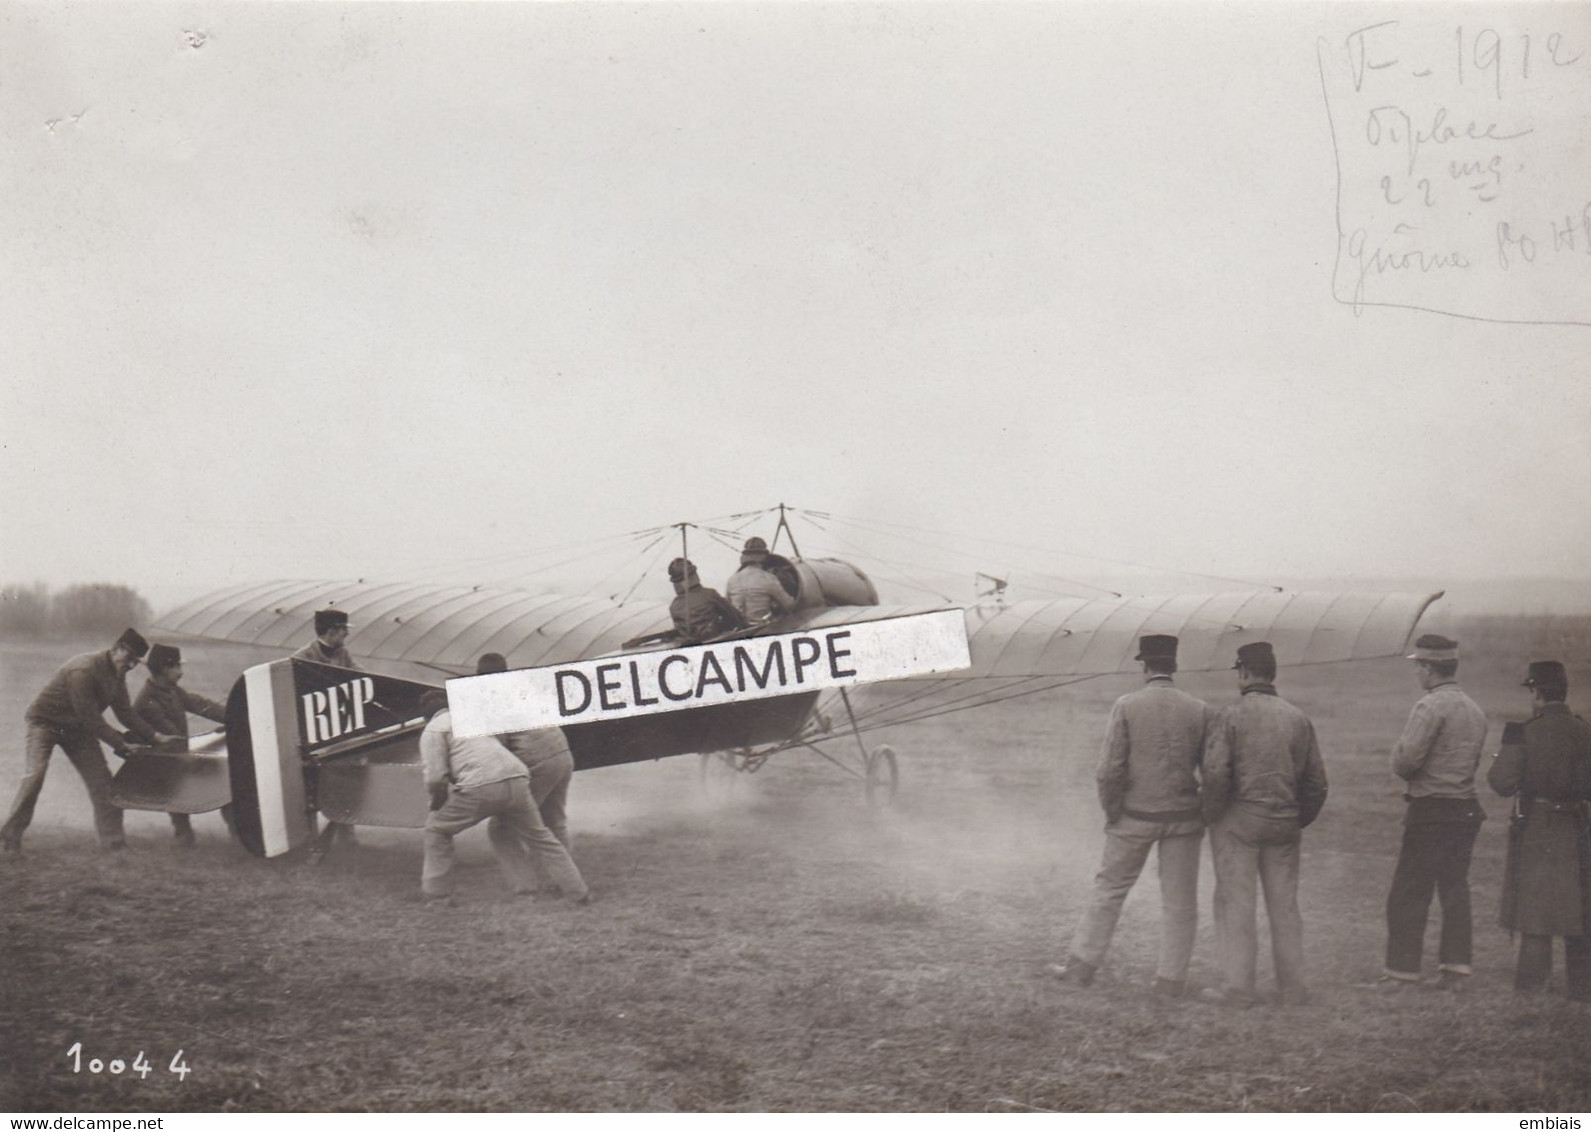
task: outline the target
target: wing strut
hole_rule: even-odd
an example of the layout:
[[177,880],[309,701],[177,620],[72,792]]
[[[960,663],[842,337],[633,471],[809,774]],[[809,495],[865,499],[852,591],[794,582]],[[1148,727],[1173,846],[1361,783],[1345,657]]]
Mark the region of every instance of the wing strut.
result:
[[777,547],[779,536],[781,532],[788,536],[794,557],[800,558],[801,556],[793,531],[787,520],[787,508],[784,503],[778,504],[779,517],[771,547]]

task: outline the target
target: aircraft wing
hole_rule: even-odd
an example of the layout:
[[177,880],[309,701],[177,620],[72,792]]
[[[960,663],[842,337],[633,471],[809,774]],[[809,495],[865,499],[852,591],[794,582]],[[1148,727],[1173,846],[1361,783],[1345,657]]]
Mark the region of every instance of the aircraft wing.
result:
[[184,636],[290,650],[309,642],[314,611],[332,606],[348,612],[353,631],[348,645],[354,657],[419,664],[471,672],[483,652],[500,652],[512,668],[554,664],[615,651],[628,639],[672,626],[666,606],[653,603],[616,604],[606,600],[481,587],[353,582],[275,581],[227,588],[177,607],[158,619],[157,629]]
[[[1164,632],[1180,637],[1179,666],[1184,671],[1228,668],[1239,644],[1262,640],[1271,642],[1282,667],[1397,655],[1404,650],[1422,613],[1441,594],[1249,591],[1236,593],[1108,599],[1067,598],[965,607],[973,666],[959,678],[1076,677],[1135,671],[1138,636]],[[290,650],[309,640],[314,610],[332,605],[349,612],[354,631],[349,645],[356,656],[471,672],[481,652],[501,652],[512,669],[552,664],[617,652],[625,641],[671,626],[666,607],[656,603],[617,604],[603,599],[475,587],[394,583],[278,581],[233,587],[187,603],[160,618],[157,628],[173,634]],[[777,624],[781,631],[816,628],[945,609],[943,604],[899,606],[840,606],[817,610]]]
[[[1238,645],[1269,640],[1282,667],[1394,656],[1404,652],[1421,615],[1441,594],[1334,592],[1263,592],[1117,599],[1063,599],[969,606],[965,610],[972,665],[956,678],[1077,677],[1139,671],[1136,646],[1140,635],[1160,633],[1179,636],[1179,669],[1193,671],[1231,668]],[[944,605],[826,609],[802,620],[803,627],[817,627],[944,609]]]

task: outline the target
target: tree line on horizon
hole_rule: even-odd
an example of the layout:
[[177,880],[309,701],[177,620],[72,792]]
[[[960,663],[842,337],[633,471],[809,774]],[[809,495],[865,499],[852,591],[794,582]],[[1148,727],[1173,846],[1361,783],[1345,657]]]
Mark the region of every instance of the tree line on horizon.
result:
[[119,634],[125,628],[146,626],[152,615],[151,606],[136,590],[126,585],[110,583],[79,583],[54,591],[41,581],[29,584],[7,584],[0,588],[0,637],[40,637],[95,633]]

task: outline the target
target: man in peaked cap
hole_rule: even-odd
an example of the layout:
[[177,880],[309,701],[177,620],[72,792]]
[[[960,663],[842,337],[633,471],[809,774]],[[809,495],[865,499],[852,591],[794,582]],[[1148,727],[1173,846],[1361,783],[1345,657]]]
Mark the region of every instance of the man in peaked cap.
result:
[[[360,667],[354,662],[346,647],[350,629],[348,613],[335,609],[321,609],[314,612],[315,639],[291,654],[290,658],[302,660],[359,671]],[[357,841],[356,828],[353,824],[328,821],[317,842],[317,851],[325,853],[336,843],[351,845]]]
[[1256,914],[1257,880],[1263,883],[1279,1003],[1290,1005],[1307,1001],[1303,970],[1303,925],[1297,902],[1301,833],[1318,815],[1327,797],[1327,781],[1314,729],[1306,714],[1277,695],[1275,651],[1267,641],[1241,645],[1235,666],[1241,697],[1221,709],[1212,721],[1203,764],[1203,808],[1209,831],[1216,882],[1215,907],[1217,946],[1224,987],[1204,992],[1207,999],[1241,1007],[1254,1002],[1257,958]]
[[726,586],[727,599],[748,623],[755,624],[765,622],[777,615],[791,612],[795,607],[795,599],[788,593],[775,575],[766,568],[769,550],[761,537],[752,537],[746,541],[740,557],[741,567],[730,578]]
[[1393,772],[1406,781],[1404,833],[1386,905],[1387,937],[1384,972],[1377,985],[1392,991],[1419,982],[1425,932],[1433,891],[1440,902],[1442,923],[1438,949],[1438,987],[1457,991],[1472,972],[1472,916],[1468,874],[1474,842],[1485,815],[1476,794],[1475,776],[1489,726],[1484,713],[1456,682],[1459,654],[1457,641],[1437,634],[1422,635],[1408,658],[1416,662],[1418,679],[1426,694],[1415,704],[1390,759]]
[[1183,994],[1197,926],[1197,884],[1200,846],[1204,829],[1197,775],[1211,712],[1203,702],[1173,687],[1178,638],[1165,635],[1141,636],[1138,656],[1146,677],[1145,687],[1118,699],[1112,709],[1096,777],[1106,822],[1103,859],[1090,903],[1073,938],[1069,963],[1049,969],[1064,980],[1088,986],[1106,955],[1123,905],[1153,849],[1158,849],[1162,912],[1160,959],[1154,989],[1158,996],[1175,999]]
[[345,647],[350,631],[348,614],[344,611],[333,609],[325,609],[314,612],[314,625],[316,638],[292,654],[291,657],[344,668],[359,670]]
[[670,613],[677,633],[684,643],[699,643],[747,627],[739,612],[715,590],[702,586],[695,566],[688,559],[676,558],[669,563],[668,574],[676,594],[670,606]]
[[1591,1002],[1591,815],[1587,811],[1591,795],[1591,724],[1570,712],[1566,704],[1568,685],[1564,666],[1558,661],[1531,661],[1524,686],[1531,688],[1534,716],[1524,724],[1509,723],[1488,774],[1488,782],[1497,793],[1516,799],[1515,817],[1511,825],[1501,916],[1502,927],[1521,934],[1514,988],[1521,993],[1544,991],[1551,971],[1553,935],[1564,937],[1567,994],[1571,1001]]
[[[136,712],[152,730],[184,739],[189,736],[188,713],[222,724],[227,720],[225,705],[197,694],[181,686],[183,671],[181,652],[177,647],[156,643],[151,647],[147,661],[148,677],[133,705]],[[180,845],[190,848],[196,844],[189,814],[172,812],[170,816],[175,838]]]
[[[54,748],[59,746],[82,777],[93,807],[96,830],[103,850],[125,849],[122,811],[109,801],[111,774],[99,745],[102,740],[124,757],[131,742],[160,743],[172,738],[147,725],[131,707],[124,676],[148,653],[148,644],[140,634],[129,627],[107,651],[77,655],[58,670],[28,708],[25,770],[6,822],[0,829],[0,851],[19,852],[22,835],[30,824]],[[124,734],[107,725],[102,715],[108,707],[127,730]]]

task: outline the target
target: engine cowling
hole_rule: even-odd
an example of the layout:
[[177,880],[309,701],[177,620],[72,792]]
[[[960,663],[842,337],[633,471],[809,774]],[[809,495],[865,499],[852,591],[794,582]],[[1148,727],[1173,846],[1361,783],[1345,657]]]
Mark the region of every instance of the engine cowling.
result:
[[835,558],[792,559],[770,554],[766,561],[766,568],[775,575],[787,592],[796,597],[798,611],[841,606],[872,606],[878,604],[877,591],[870,578],[854,565]]

